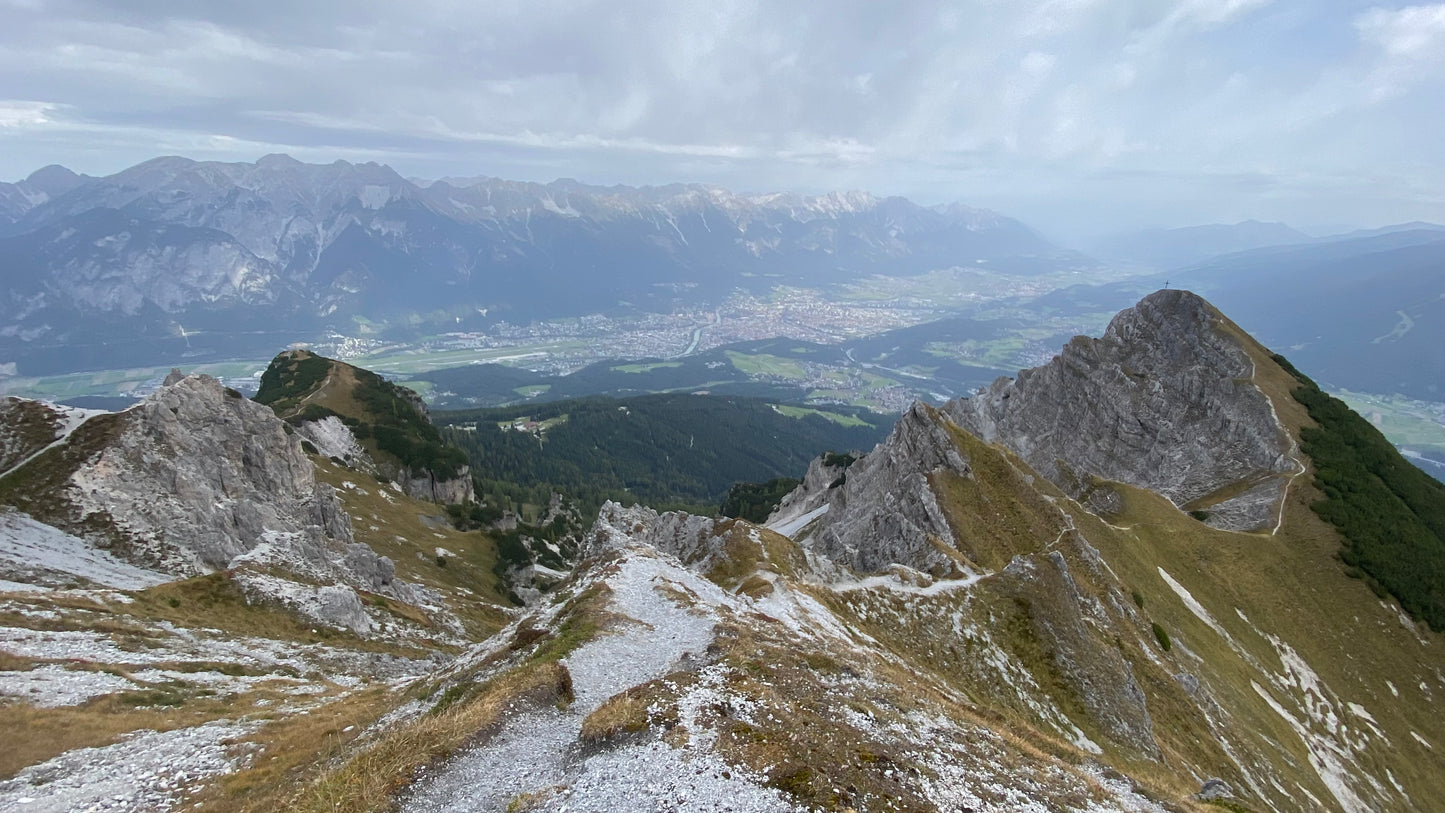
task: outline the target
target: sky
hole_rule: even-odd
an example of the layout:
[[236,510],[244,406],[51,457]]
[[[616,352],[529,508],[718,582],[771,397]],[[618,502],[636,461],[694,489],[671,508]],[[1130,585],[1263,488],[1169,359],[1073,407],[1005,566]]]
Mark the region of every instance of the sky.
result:
[[160,154],[242,162],[280,151],[309,162],[378,161],[412,177],[478,176],[545,181],[564,176],[601,184],[711,183],[744,192],[861,189],[929,204],[958,201],[1015,215],[1053,235],[1070,238],[1140,227],[1261,219],[1320,229],[1445,218],[1445,6],[1323,0],[978,0],[974,2],[759,2],[755,0],[472,0],[317,0],[313,2],[0,0],[0,180],[17,180],[52,162],[89,174],[108,174]]

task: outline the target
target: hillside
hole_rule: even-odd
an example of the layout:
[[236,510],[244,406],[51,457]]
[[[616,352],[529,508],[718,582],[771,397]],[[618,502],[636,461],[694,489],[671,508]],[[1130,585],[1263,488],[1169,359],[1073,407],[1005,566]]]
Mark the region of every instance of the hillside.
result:
[[856,407],[807,408],[735,396],[645,395],[625,399],[595,398],[436,414],[446,440],[467,452],[481,489],[559,491],[576,499],[591,513],[607,499],[661,505],[685,505],[706,513],[715,509],[733,483],[763,480],[801,471],[812,458],[828,450],[869,449],[882,436],[890,419]]
[[270,406],[276,414],[299,428],[313,447],[362,467],[376,466],[380,473],[402,485],[409,494],[439,502],[462,504],[473,498],[466,454],[445,442],[429,418],[425,404],[414,392],[396,385],[371,372],[299,349],[279,354],[262,375],[255,401]]

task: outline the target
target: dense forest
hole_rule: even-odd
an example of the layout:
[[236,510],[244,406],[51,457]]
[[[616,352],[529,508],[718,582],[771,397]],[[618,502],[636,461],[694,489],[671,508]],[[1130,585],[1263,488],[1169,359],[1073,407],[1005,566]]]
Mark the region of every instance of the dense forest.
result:
[[770,514],[775,510],[782,499],[799,485],[800,480],[789,477],[773,479],[763,483],[736,483],[729,490],[723,501],[719,511],[723,516],[741,518],[759,524],[765,522]]
[[1312,506],[1316,513],[1337,527],[1346,539],[1340,557],[1352,575],[1366,580],[1377,593],[1393,595],[1407,612],[1439,631],[1445,631],[1445,486],[1406,460],[1374,426],[1324,391],[1279,355],[1275,359],[1302,383],[1292,393],[1318,425],[1301,430],[1302,447],[1315,466],[1314,483],[1326,497]]
[[801,476],[811,459],[829,450],[871,449],[892,425],[894,418],[848,407],[832,408],[829,414],[803,409],[784,414],[767,401],[742,397],[663,394],[621,399],[601,397],[493,409],[435,413],[445,439],[468,453],[480,495],[552,488],[577,500],[584,510],[593,511],[606,499],[645,503],[658,508],[686,508],[706,514],[714,513],[732,485],[739,482],[760,482],[783,476]]

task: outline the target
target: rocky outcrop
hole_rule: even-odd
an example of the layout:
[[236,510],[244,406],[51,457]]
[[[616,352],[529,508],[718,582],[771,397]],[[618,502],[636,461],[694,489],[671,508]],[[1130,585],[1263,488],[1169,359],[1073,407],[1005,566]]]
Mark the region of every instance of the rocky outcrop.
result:
[[724,541],[716,529],[716,520],[679,512],[660,513],[642,505],[626,507],[610,500],[604,503],[592,528],[584,539],[581,552],[584,557],[596,556],[610,551],[640,545],[673,555],[683,562],[696,563],[706,561],[723,549]]
[[116,435],[69,476],[64,494],[74,507],[77,528],[108,527],[129,557],[180,577],[248,565],[281,569],[309,581],[343,583],[362,589],[407,598],[410,588],[395,581],[392,562],[353,540],[351,522],[331,486],[316,481],[314,466],[286,425],[266,407],[246,399],[208,376],[171,376],[171,383],[119,417],[121,426]]
[[1213,524],[1238,530],[1259,528],[1273,523],[1274,509],[1289,475],[1299,468],[1290,455],[1291,446],[1266,395],[1253,383],[1254,363],[1239,341],[1223,329],[1224,317],[1203,299],[1187,291],[1163,289],[1116,316],[1101,339],[1076,337],[1049,364],[1019,373],[1017,379],[1001,378],[980,395],[947,403],[945,410],[959,425],[983,439],[1008,446],[1040,473],[1077,497],[1088,491],[1090,475],[1155,490],[1181,506],[1200,500],[1207,501]]
[[369,472],[376,471],[375,464],[349,427],[337,416],[331,415],[319,420],[302,422],[297,428],[297,433],[315,446],[318,453],[328,458],[333,458],[341,461],[347,466]]
[[[953,533],[935,497],[929,478],[943,471],[966,477],[972,472],[953,439],[945,416],[927,405],[915,404],[900,420],[888,438],[865,457],[848,467],[842,482],[823,490],[824,498],[810,497],[803,486],[784,503],[788,505],[816,502],[819,515],[807,534],[804,545],[834,561],[860,571],[876,572],[896,563],[941,576],[958,571],[956,560],[949,552],[953,547]],[[780,527],[770,520],[770,527]]]
[[845,484],[847,470],[855,460],[850,456],[840,457],[832,454],[824,454],[812,460],[801,484],[783,498],[768,519],[768,525],[783,524],[802,517],[826,504],[831,490]]
[[438,478],[434,473],[424,469],[418,472],[402,469],[395,479],[408,495],[415,498],[447,505],[462,505],[475,501],[475,493],[469,466],[460,466],[458,475],[449,479]]

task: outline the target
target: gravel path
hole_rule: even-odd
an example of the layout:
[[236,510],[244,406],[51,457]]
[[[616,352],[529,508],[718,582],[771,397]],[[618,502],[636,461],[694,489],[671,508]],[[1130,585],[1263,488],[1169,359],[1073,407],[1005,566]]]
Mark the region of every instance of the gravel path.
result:
[[572,675],[576,701],[566,710],[541,709],[515,715],[500,734],[483,747],[466,752],[416,784],[401,806],[402,813],[450,813],[500,811],[522,793],[555,793],[544,809],[562,811],[736,811],[740,813],[781,813],[792,810],[774,791],[761,787],[706,752],[683,751],[659,742],[618,748],[577,763],[571,759],[583,718],[618,692],[668,673],[680,660],[705,651],[717,620],[711,612],[682,606],[658,590],[665,586],[700,597],[699,607],[733,605],[737,602],[713,584],[665,560],[634,551],[619,572],[606,580],[612,591],[611,610],[639,622],[587,643],[564,661]]

